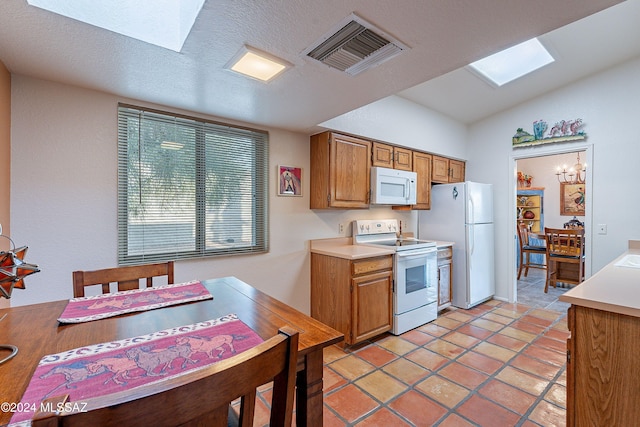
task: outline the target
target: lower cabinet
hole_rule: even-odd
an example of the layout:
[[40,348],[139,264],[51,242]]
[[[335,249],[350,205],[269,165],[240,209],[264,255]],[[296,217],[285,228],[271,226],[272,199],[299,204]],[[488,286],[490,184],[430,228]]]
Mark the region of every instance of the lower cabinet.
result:
[[581,306],[571,305],[568,311],[568,326],[570,334],[567,344],[567,402],[567,426],[637,426],[640,419],[640,408],[638,404],[640,393],[640,350],[640,318],[633,316]]
[[311,253],[311,316],[344,334],[346,345],[351,345],[383,333],[392,329],[393,313],[393,259],[391,255],[356,260],[352,260],[320,254]]
[[438,248],[437,256],[438,276],[438,284],[439,288],[438,293],[438,311],[439,311],[450,306],[452,299],[452,249],[451,245],[446,247]]

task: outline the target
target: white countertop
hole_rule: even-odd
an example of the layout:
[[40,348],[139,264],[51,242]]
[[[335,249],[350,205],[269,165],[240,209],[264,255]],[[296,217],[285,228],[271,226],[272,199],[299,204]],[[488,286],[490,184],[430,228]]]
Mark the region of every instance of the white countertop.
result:
[[[438,249],[440,249],[454,245],[454,242],[442,241],[435,240],[436,244]],[[427,240],[434,240],[432,239],[424,239]]]
[[328,239],[310,240],[310,252],[319,254],[348,259],[359,259],[387,255],[391,255],[395,253],[395,249],[389,249],[363,245],[354,245],[351,238],[332,238]]
[[[394,249],[379,248],[372,246],[353,244],[353,240],[349,237],[343,238],[333,238],[313,240],[310,241],[310,252],[347,259],[358,259],[392,254],[396,253]],[[454,242],[440,241],[436,241],[437,248],[440,249],[454,245]]]
[[628,251],[621,255],[584,282],[576,286],[558,298],[561,301],[576,305],[632,316],[640,317],[640,268],[620,267],[613,265],[628,254],[640,254],[640,241],[630,241]]

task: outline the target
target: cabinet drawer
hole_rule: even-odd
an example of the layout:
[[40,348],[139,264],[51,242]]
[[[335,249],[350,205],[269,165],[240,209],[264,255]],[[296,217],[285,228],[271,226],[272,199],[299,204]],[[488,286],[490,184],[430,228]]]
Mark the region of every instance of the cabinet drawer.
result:
[[450,246],[445,248],[437,250],[437,256],[438,260],[440,260],[450,258],[452,257],[452,246],[451,248]]
[[392,255],[387,256],[374,258],[369,258],[361,260],[353,261],[352,266],[352,273],[355,277],[355,275],[367,274],[375,271],[384,270],[388,270],[392,269],[393,264]]

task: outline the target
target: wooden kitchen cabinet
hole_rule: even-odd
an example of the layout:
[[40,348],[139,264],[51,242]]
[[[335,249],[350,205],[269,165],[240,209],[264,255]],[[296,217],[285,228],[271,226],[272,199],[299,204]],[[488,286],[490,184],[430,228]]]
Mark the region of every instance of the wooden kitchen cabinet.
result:
[[372,166],[376,166],[411,171],[413,170],[412,161],[413,159],[412,154],[412,150],[378,142],[373,142],[372,149]]
[[452,297],[452,250],[452,246],[445,246],[447,247],[438,248],[437,256],[438,278],[438,311],[448,307],[451,305]]
[[421,210],[430,209],[431,176],[432,162],[432,155],[426,153],[413,151],[413,169],[417,174],[417,182],[416,189],[417,193],[416,198],[416,204],[412,205],[412,209]]
[[393,318],[392,293],[393,273],[393,259],[391,255],[353,260],[330,256],[322,254],[311,253],[311,316],[344,334],[346,345],[351,345],[391,330]]
[[432,162],[432,182],[437,183],[444,183],[461,182],[465,180],[465,163],[462,161],[456,160],[434,155]]
[[330,132],[323,133],[311,136],[310,181],[310,209],[341,208],[353,209],[369,207],[371,154],[371,142],[358,138]]
[[640,318],[628,315],[576,305],[571,305],[568,311],[568,327],[571,335],[567,342],[567,426],[628,426],[637,425],[640,418],[640,406],[638,402],[640,395]]

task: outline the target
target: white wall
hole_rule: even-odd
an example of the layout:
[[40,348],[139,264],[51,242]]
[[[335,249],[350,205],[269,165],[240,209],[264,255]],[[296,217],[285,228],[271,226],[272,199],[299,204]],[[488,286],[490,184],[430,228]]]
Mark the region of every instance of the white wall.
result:
[[[636,60],[529,102],[467,128],[455,121],[395,96],[375,103],[322,124],[343,131],[467,160],[467,179],[494,184],[496,219],[496,291],[498,297],[508,298],[514,282],[512,262],[515,182],[511,138],[519,126],[531,130],[533,121],[542,118],[550,122],[581,117],[594,154],[589,168],[593,175],[592,224],[608,224],[608,235],[592,234],[592,268],[594,273],[626,249],[628,238],[640,238],[640,222],[636,219],[640,208],[635,175],[640,154],[640,137],[636,129],[637,103],[640,98],[640,60]],[[18,245],[29,244],[27,260],[39,264],[42,272],[27,278],[27,291],[15,291],[12,306],[66,298],[72,295],[71,274],[74,270],[116,266],[117,139],[116,134],[117,102],[146,104],[75,87],[14,75],[12,79],[12,133],[11,214],[12,236]],[[312,211],[308,209],[308,191],[309,149],[308,136],[275,129],[267,129],[270,133],[271,184],[275,185],[277,164],[286,164],[303,167],[303,198],[284,198],[275,196],[275,186],[270,191],[270,224],[271,250],[268,254],[177,262],[176,281],[233,275],[305,312],[309,312],[309,268],[308,239],[338,237],[338,224],[358,219],[394,217],[404,221],[406,231],[415,231],[417,215],[379,207],[363,210]],[[544,147],[519,148],[533,154],[546,152]],[[180,112],[172,108],[154,106],[161,109]],[[566,143],[567,150],[578,144]]]
[[466,144],[468,137],[466,126],[444,115],[414,103],[398,96],[390,96],[320,124],[328,128],[388,142],[398,145],[422,150],[462,160],[467,160]]
[[[15,291],[10,303],[15,306],[72,297],[72,274],[74,270],[103,268],[117,265],[117,102],[123,102],[187,114],[198,115],[168,107],[159,106],[71,86],[54,83],[14,74],[12,81],[11,221],[13,238],[17,245],[28,244],[30,248],[26,261],[38,264],[42,271],[26,279],[27,291]],[[267,129],[270,134],[270,252],[262,255],[223,257],[176,262],[176,281],[181,281],[233,275],[304,312],[309,313],[310,287],[308,241],[312,239],[338,237],[338,223],[346,224],[344,235],[351,235],[351,223],[354,219],[395,218],[402,220],[406,230],[415,230],[416,225],[413,213],[397,212],[385,207],[376,207],[366,210],[310,211],[309,206],[309,136],[276,129]],[[303,197],[280,197],[276,195],[277,168],[279,164],[303,167]]]
[[[640,200],[637,196],[637,179],[635,175],[640,154],[640,135],[637,130],[638,102],[640,98],[640,60],[634,60],[613,69],[580,81],[471,126],[468,150],[469,159],[468,171],[476,180],[494,183],[495,192],[496,256],[496,295],[507,296],[514,280],[509,263],[513,256],[513,202],[515,180],[512,159],[514,152],[511,146],[511,139],[517,128],[522,127],[532,133],[532,122],[542,118],[551,123],[563,119],[582,118],[585,124],[583,129],[588,135],[587,143],[593,145],[593,159],[589,167],[592,175],[592,228],[597,224],[608,224],[608,235],[599,235],[591,228],[592,241],[590,247],[592,258],[592,272],[596,272],[626,249],[628,239],[640,239],[640,223],[637,218],[640,211]],[[543,146],[527,148],[517,148],[529,154],[541,153],[548,149]],[[580,143],[562,143],[563,149],[586,144]]]

